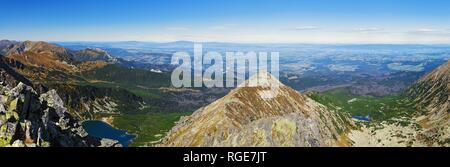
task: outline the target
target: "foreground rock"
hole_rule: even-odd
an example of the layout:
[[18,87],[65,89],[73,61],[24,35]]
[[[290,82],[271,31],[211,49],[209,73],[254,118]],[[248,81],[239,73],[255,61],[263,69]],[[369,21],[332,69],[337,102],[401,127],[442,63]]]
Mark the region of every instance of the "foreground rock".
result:
[[15,79],[5,71],[0,69],[0,100],[0,147],[8,146],[17,147],[46,147],[50,146],[67,147],[119,146],[118,141],[112,141],[104,142],[100,139],[88,136],[87,132],[82,127],[80,122],[72,117],[67,111],[67,109],[63,106],[63,102],[55,90],[51,90],[45,93],[39,94],[32,87],[19,82],[14,88],[5,81]]

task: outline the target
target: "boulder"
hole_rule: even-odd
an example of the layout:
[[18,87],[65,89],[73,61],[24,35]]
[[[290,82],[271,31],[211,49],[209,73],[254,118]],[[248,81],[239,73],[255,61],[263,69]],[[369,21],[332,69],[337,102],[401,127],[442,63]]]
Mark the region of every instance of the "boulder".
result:
[[0,115],[0,128],[5,122],[6,124],[6,119],[5,115]]
[[15,140],[11,146],[14,147],[25,147],[25,146],[24,142],[20,140],[16,140],[16,142]]
[[9,106],[8,111],[17,111],[17,107],[19,99],[20,98],[16,98],[10,102]]
[[0,114],[6,114],[6,110],[4,106],[2,105],[4,104],[0,104]]
[[68,110],[64,107],[64,103],[63,101],[59,96],[56,91],[57,90],[51,90],[46,93],[42,94],[39,98],[41,102],[42,103],[46,103],[48,107],[50,107],[54,108],[59,117],[64,117],[64,113],[68,112],[66,111]]
[[[8,100],[8,96],[2,95],[0,95],[0,104],[6,104]],[[0,91],[3,92],[1,89]]]
[[98,147],[122,147],[122,146],[118,141],[110,139],[103,138],[102,140],[101,138],[101,145]]
[[17,85],[17,86],[10,90],[7,95],[9,95],[11,97],[15,98],[19,96],[24,89],[26,89],[27,86],[21,82]]
[[18,113],[14,111],[7,111],[5,114],[6,120],[13,122],[16,122],[19,118]]

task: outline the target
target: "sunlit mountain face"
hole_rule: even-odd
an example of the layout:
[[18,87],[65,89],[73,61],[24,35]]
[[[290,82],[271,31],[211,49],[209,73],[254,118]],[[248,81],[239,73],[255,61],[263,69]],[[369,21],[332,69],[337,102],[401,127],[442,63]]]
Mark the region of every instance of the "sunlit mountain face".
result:
[[245,147],[449,147],[449,105],[450,15],[447,1],[385,1],[277,1],[273,0],[223,1],[194,0],[190,1],[135,1],[131,3],[117,0],[105,1],[70,0],[59,2],[43,0],[34,2],[2,2],[0,34],[0,147]]

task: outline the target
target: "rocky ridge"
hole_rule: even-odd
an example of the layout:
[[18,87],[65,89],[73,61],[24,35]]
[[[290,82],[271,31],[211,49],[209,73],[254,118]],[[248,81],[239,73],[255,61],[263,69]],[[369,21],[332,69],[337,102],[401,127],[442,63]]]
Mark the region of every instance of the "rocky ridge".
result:
[[[120,146],[117,141],[96,138],[89,136],[78,120],[73,118],[67,111],[63,104],[63,102],[55,90],[50,90],[44,93],[38,93],[30,86],[16,80],[17,76],[10,75],[8,71],[0,67],[0,147],[6,146],[21,147],[46,147],[50,146],[71,147],[75,147]],[[12,86],[15,82],[18,85]]]
[[430,145],[450,145],[450,74],[450,61],[448,61],[420,79],[408,89],[407,93],[414,101],[419,109],[427,111],[415,119],[424,129],[423,133],[419,134],[418,138],[426,141]]

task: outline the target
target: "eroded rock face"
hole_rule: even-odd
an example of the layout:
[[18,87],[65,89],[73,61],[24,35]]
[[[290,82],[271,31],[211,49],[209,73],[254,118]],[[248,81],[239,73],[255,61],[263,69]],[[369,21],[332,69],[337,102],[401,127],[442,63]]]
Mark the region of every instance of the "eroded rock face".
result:
[[104,143],[101,139],[90,137],[83,128],[80,122],[72,117],[64,106],[62,100],[54,89],[42,94],[38,94],[32,87],[19,82],[14,88],[2,81],[6,78],[0,77],[0,146],[27,147],[45,147],[49,146],[72,147],[111,146],[119,146],[117,141],[109,140]]
[[182,118],[163,140],[161,146],[270,146],[309,146],[313,147],[324,146],[334,146],[341,133],[347,130],[348,127],[353,125],[350,119],[346,116],[329,111],[325,107],[309,98],[282,84],[272,76],[268,75],[268,78],[254,77],[247,82],[255,84],[255,80],[265,79],[254,87],[240,87],[232,91],[226,96],[195,112],[190,116]]
[[418,104],[418,108],[426,111],[426,113],[416,118],[417,122],[424,128],[424,132],[418,135],[417,139],[426,141],[429,146],[442,146],[440,145],[449,146],[450,144],[450,74],[450,61],[448,61],[420,79],[416,83],[411,86],[407,92],[412,99]]

